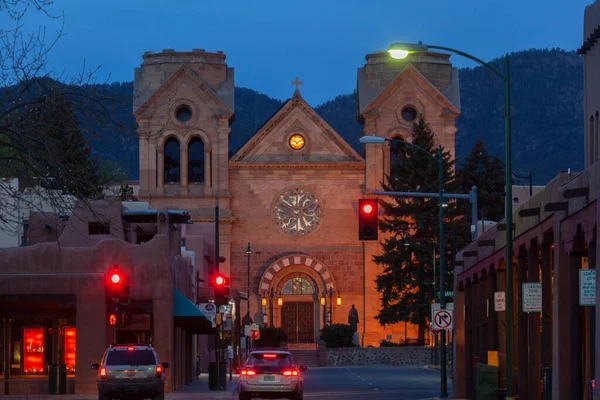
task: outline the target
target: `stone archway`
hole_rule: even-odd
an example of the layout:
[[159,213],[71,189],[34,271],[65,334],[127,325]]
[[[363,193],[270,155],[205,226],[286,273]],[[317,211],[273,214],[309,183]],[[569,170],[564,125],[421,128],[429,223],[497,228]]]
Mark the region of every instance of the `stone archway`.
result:
[[296,254],[282,257],[275,261],[266,269],[261,278],[259,286],[259,292],[271,289],[274,278],[281,273],[281,271],[289,269],[291,267],[299,268],[306,267],[306,272],[313,277],[321,290],[330,287],[335,286],[334,278],[329,269],[326,265],[313,257],[303,254]]
[[[277,305],[275,297],[273,308],[262,310],[273,317],[273,325],[287,329],[289,345],[315,343],[324,324],[324,311],[319,303],[320,295],[326,288],[335,287],[334,278],[326,265],[313,257],[302,254],[296,254],[282,257],[271,264],[262,275],[259,285],[260,293],[272,290],[276,293],[276,297],[280,297],[284,300],[281,306]],[[312,286],[312,293],[282,293],[285,283],[296,278],[303,279]]]

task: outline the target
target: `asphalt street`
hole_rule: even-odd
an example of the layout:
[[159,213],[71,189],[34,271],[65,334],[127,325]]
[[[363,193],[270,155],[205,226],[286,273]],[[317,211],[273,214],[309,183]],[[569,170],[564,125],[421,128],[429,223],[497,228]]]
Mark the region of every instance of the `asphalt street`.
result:
[[[304,397],[308,399],[335,397],[346,400],[357,400],[367,398],[382,400],[415,400],[430,399],[440,394],[440,376],[438,370],[425,369],[421,366],[363,366],[359,367],[335,367],[313,368],[304,373]],[[206,383],[200,381],[186,387],[174,393],[167,394],[167,400],[188,400],[201,398],[238,398],[235,389],[235,376],[227,391],[219,392],[212,392],[204,390]]]

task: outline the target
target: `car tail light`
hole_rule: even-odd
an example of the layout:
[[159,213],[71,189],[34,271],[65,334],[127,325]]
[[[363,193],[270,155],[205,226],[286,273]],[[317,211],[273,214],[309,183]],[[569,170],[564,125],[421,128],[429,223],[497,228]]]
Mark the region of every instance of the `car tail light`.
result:
[[163,370],[162,366],[158,365],[156,368],[156,377],[159,378],[161,377]]
[[278,356],[275,354],[265,354],[264,353],[263,358],[272,359],[274,359]]
[[106,368],[102,367],[103,368],[100,368],[99,374],[101,377],[102,378],[106,379],[107,377],[107,375]]
[[241,371],[241,375],[244,376],[256,376],[256,371],[249,369],[244,369]]
[[284,375],[282,376],[299,376],[299,371],[295,369],[291,370],[284,370],[282,374]]
[[127,351],[128,350],[129,351],[133,351],[134,349],[134,347],[128,347]]

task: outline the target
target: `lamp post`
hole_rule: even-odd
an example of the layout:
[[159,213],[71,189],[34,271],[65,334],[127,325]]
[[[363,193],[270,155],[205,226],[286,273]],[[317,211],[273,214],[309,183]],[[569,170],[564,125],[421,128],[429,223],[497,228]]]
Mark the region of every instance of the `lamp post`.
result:
[[[324,305],[324,301],[325,297],[329,297],[330,301],[329,306],[329,321],[328,321],[330,325],[333,324],[333,315],[332,311],[333,307],[333,298],[336,293],[336,292],[331,285],[328,290],[327,288],[323,291],[323,295],[321,298],[321,304]],[[342,299],[338,292],[338,295],[336,299],[336,303],[339,307],[342,303]]]
[[[406,58],[410,53],[423,52],[433,49],[446,51],[460,55],[474,61],[487,69],[497,76],[504,84],[505,128],[505,149],[506,153],[505,170],[505,181],[509,184],[512,173],[511,144],[511,117],[509,56],[505,54],[505,74],[501,73],[489,64],[480,59],[462,51],[446,47],[431,45],[425,45],[420,42],[418,44],[396,43],[387,48],[391,57],[399,59]],[[506,369],[507,397],[511,397],[513,392],[512,343],[512,315],[513,301],[512,262],[513,258],[512,241],[512,185],[506,184],[505,210],[506,236],[505,258],[506,268]],[[442,396],[447,396],[445,384],[445,366],[442,364]],[[439,291],[444,291],[443,286]],[[441,308],[445,307],[440,303]]]
[[250,256],[252,253],[250,242],[248,242],[246,253],[247,253],[247,315],[250,316]]
[[[437,159],[438,175],[439,219],[439,246],[440,260],[439,264],[440,276],[440,292],[445,292],[445,264],[443,255],[444,254],[444,206],[445,208],[443,184],[444,186],[443,173],[443,149],[439,144],[437,157],[421,147],[412,143],[396,139],[390,139],[373,136],[364,136],[360,138],[360,142],[365,144],[370,143],[384,143],[385,141],[404,144],[416,148],[435,160]],[[441,354],[441,397],[447,397],[447,374],[445,362],[446,358],[446,348],[442,345]],[[446,306],[445,296],[440,296],[440,309],[445,310]],[[445,343],[445,331],[441,330],[441,336],[442,342]]]
[[[494,158],[501,163],[506,167],[505,163],[497,157],[492,155],[484,154],[480,152],[479,154],[478,167],[475,173],[482,174],[486,172],[486,171],[483,159],[486,157]],[[532,190],[532,172],[530,171],[526,176],[522,176],[517,174],[513,171],[512,172],[513,176],[519,179],[528,179],[529,183],[529,193],[530,197],[533,195]]]
[[[261,303],[263,307],[267,306],[267,300],[268,298],[269,308],[269,326],[273,327],[273,299],[275,296],[275,290],[272,288],[268,289],[270,290],[263,291],[262,302],[263,303]],[[266,320],[262,322],[266,323]]]

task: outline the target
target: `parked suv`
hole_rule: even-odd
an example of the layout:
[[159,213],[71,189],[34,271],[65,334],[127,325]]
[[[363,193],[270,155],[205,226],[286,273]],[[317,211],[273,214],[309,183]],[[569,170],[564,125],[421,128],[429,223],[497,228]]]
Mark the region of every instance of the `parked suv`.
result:
[[238,390],[239,396],[239,400],[249,400],[253,398],[289,398],[295,400],[303,400],[303,380],[302,373],[307,368],[298,365],[289,351],[253,351],[246,361],[246,365],[239,370]]
[[165,369],[169,367],[168,363],[161,363],[152,345],[135,345],[112,345],[105,351],[100,364],[93,364],[92,369],[98,371],[97,378],[99,400],[125,399],[126,398],[164,400]]

